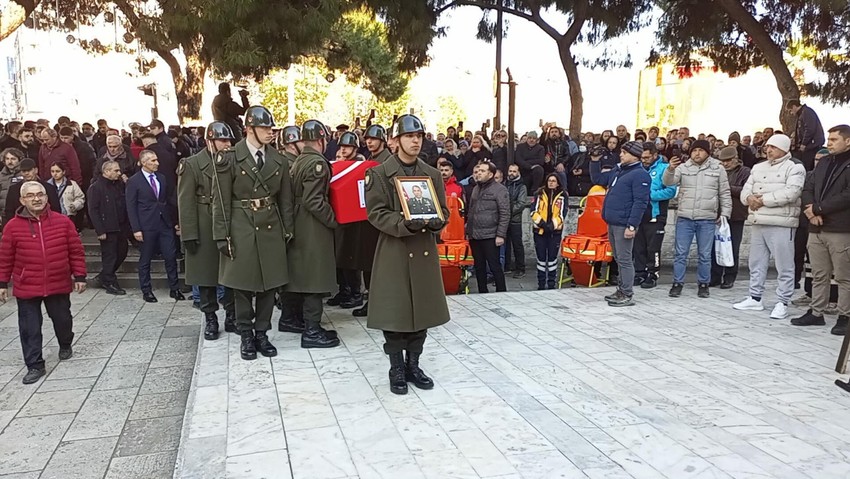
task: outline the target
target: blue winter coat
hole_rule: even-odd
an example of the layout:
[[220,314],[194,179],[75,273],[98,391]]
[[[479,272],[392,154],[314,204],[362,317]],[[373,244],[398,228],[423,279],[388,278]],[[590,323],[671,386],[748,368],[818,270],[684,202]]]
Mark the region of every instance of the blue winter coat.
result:
[[608,190],[604,201],[602,214],[603,218],[609,225],[638,227],[649,203],[651,178],[648,172],[643,168],[642,163],[638,162],[625,166],[619,164],[612,170],[601,173],[601,166],[599,161],[592,161],[590,166],[591,178],[595,185],[606,186]]

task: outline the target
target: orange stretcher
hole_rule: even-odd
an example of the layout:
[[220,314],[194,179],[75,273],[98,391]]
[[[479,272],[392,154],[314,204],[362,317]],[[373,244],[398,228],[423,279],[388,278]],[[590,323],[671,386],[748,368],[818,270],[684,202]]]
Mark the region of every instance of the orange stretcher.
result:
[[[590,287],[596,287],[606,284],[608,277],[609,269],[605,266],[610,264],[613,259],[613,252],[607,235],[608,225],[602,218],[602,209],[606,192],[605,188],[598,186],[594,186],[580,204],[581,212],[578,219],[577,232],[564,238],[561,244],[561,256],[565,259],[562,263],[559,281],[559,288],[568,283]],[[604,277],[601,273],[604,268]]]
[[453,196],[447,198],[447,205],[449,212],[448,223],[441,233],[441,242],[437,244],[437,250],[439,255],[444,289],[446,295],[464,294],[468,293],[469,287],[470,269],[473,264],[471,249],[464,233],[464,221],[460,213],[463,204],[460,198]]

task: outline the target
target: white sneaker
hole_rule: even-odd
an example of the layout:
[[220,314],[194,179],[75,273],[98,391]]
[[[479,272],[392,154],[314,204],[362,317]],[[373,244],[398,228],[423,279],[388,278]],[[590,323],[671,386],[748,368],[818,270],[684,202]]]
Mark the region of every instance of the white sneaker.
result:
[[781,302],[776,304],[773,310],[770,315],[770,319],[784,319],[788,316],[787,306]]
[[762,301],[756,301],[751,297],[747,297],[746,299],[733,305],[733,308],[737,310],[760,311],[764,311],[764,307]]

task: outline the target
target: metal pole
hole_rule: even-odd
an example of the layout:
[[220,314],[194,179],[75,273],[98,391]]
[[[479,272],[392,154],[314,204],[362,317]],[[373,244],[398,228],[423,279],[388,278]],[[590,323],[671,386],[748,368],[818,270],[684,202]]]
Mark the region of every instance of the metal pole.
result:
[[[501,129],[501,102],[502,98],[501,94],[502,76],[502,39],[503,13],[500,8],[497,13],[496,34],[496,59],[495,63],[496,73],[496,80],[495,85],[496,89],[495,93],[496,101],[496,106],[493,131]],[[502,0],[499,0],[499,5],[501,8]]]
[[158,105],[157,90],[156,85],[155,83],[151,85],[151,88],[153,96],[154,105],[152,111],[153,119],[157,119],[159,118],[158,109]]
[[516,88],[516,84],[513,80],[510,70],[507,70],[509,91],[508,132],[507,153],[509,165],[514,164],[515,144],[515,114]]
[[287,125],[296,125],[295,87],[295,77],[294,64],[290,64],[286,74],[287,78]]

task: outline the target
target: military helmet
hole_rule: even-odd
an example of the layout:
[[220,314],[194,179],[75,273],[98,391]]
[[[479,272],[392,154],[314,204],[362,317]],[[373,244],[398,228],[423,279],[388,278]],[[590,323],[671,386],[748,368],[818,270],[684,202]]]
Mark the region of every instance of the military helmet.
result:
[[365,130],[364,138],[373,138],[381,140],[386,142],[387,138],[387,133],[385,128],[380,125],[371,125]]
[[290,125],[283,128],[280,133],[279,140],[279,144],[285,145],[290,144],[297,142],[301,140],[301,131],[298,127],[293,125]]
[[338,141],[338,146],[351,146],[359,149],[359,139],[355,133],[349,132],[344,132],[340,137]]
[[406,114],[398,117],[393,127],[392,138],[396,138],[402,135],[410,133],[425,133],[425,129],[423,124],[419,118],[414,115]]
[[245,119],[245,123],[246,127],[274,127],[275,125],[274,119],[270,111],[266,107],[259,105],[261,106],[252,106],[247,109]]
[[230,140],[234,142],[235,138],[230,126],[223,122],[219,121],[211,122],[206,130],[205,139],[209,141],[214,140]]
[[321,122],[317,120],[308,120],[301,126],[301,137],[303,141],[327,140],[329,136],[326,126]]

